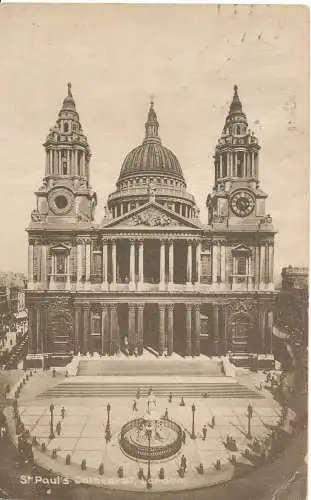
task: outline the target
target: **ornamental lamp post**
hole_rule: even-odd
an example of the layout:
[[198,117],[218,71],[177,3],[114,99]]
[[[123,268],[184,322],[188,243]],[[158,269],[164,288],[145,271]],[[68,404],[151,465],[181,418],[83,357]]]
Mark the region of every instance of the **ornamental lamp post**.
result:
[[49,439],[51,440],[55,438],[55,436],[53,428],[53,419],[54,405],[55,404],[51,403],[50,408],[50,432]]
[[196,408],[195,404],[193,402],[192,407],[192,426],[191,439],[195,439],[196,438],[194,426],[194,420]]
[[150,461],[151,460],[150,453],[151,444],[152,426],[150,421],[146,428],[146,433],[148,440],[148,463],[147,482],[147,488],[151,488],[152,487],[151,480]]
[[110,416],[111,406],[109,402],[107,405],[107,419],[106,432],[110,432]]
[[249,404],[247,409],[248,423],[248,427],[247,438],[250,439],[252,438],[251,429],[251,420],[253,416],[253,408],[251,404]]

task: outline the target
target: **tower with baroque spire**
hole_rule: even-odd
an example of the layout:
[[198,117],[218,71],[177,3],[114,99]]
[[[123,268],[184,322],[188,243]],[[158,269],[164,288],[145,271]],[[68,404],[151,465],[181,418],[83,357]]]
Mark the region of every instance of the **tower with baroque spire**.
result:
[[84,134],[73,97],[70,83],[68,83],[68,94],[65,98],[54,127],[50,129],[44,144],[46,157],[45,172],[42,185],[36,193],[37,199],[37,207],[31,214],[32,224],[45,223],[86,223],[93,220],[96,203],[96,195],[90,185],[90,165],[91,153],[87,138]]
[[235,85],[233,97],[221,136],[216,146],[214,160],[215,178],[213,192],[207,199],[207,205],[209,212],[209,223],[213,225],[221,224],[245,226],[250,225],[257,226],[262,224],[264,218],[266,224],[270,219],[266,213],[265,202],[268,195],[260,189],[259,172],[259,157],[260,147],[258,140],[248,127],[247,117],[242,108],[237,85]]

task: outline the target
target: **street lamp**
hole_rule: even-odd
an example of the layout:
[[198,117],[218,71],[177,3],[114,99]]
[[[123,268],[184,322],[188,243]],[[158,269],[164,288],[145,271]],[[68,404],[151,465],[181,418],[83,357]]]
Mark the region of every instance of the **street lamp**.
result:
[[51,403],[50,408],[50,412],[51,416],[50,417],[50,434],[49,439],[51,440],[55,438],[55,436],[53,428],[53,419],[54,405],[55,404]]
[[152,430],[152,426],[151,422],[149,422],[146,428],[146,433],[148,440],[148,463],[147,482],[147,488],[151,488],[152,487],[151,480],[150,461],[150,454],[151,440]]
[[111,406],[109,402],[107,405],[107,417],[106,432],[110,432],[110,416]]
[[251,404],[249,404],[247,409],[248,423],[248,427],[247,438],[250,439],[251,439],[252,436],[251,431],[251,420],[253,416],[253,408]]
[[192,407],[192,426],[191,439],[195,439],[196,437],[194,427],[194,419],[196,408],[195,404],[193,402]]

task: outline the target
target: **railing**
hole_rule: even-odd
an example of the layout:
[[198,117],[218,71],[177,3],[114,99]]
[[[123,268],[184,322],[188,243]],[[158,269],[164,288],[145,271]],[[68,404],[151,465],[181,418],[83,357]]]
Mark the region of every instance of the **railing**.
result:
[[169,443],[163,445],[157,446],[150,445],[150,446],[132,442],[128,439],[127,435],[131,430],[139,428],[144,425],[145,421],[143,418],[137,418],[128,422],[122,427],[120,437],[120,444],[125,453],[137,459],[144,460],[161,460],[169,457],[175,454],[181,448],[182,442],[182,430],[180,426],[171,420],[162,418],[161,421],[163,427],[166,427],[172,430],[176,433],[176,439]]
[[[156,196],[162,196],[164,195],[176,197],[186,200],[194,201],[194,196],[186,191],[175,188],[164,187],[160,185],[156,187]],[[110,194],[108,200],[112,200],[125,197],[126,196],[131,196],[144,195],[148,196],[148,185],[144,185],[136,188],[131,188],[120,190]]]

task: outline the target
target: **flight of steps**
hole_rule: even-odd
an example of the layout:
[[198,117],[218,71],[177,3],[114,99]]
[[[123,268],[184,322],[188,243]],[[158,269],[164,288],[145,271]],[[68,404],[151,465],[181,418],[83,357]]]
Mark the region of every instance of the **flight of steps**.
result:
[[159,375],[197,376],[206,376],[220,377],[224,376],[221,370],[220,362],[209,358],[201,359],[202,358],[188,360],[180,358],[176,359],[158,359],[153,357],[149,359],[136,358],[108,359],[80,360],[77,376],[116,376],[120,375],[129,376],[138,376],[142,378],[145,376]]
[[77,381],[70,383],[70,381],[64,382],[37,396],[38,399],[73,398],[97,397],[104,398],[121,397],[134,398],[139,388],[141,396],[146,396],[151,387],[156,397],[167,397],[171,393],[176,397],[202,397],[205,393],[208,398],[228,398],[259,399],[264,397],[260,394],[236,382],[221,382],[221,378],[217,381],[212,382],[196,380],[188,382],[186,378],[179,381],[173,379],[169,380],[165,377],[163,381],[144,382],[141,378],[127,382],[114,380],[107,377],[105,381],[101,382],[81,382]]

